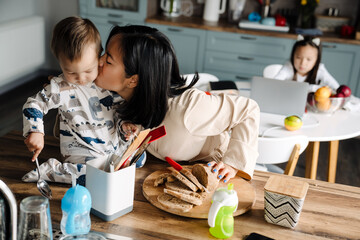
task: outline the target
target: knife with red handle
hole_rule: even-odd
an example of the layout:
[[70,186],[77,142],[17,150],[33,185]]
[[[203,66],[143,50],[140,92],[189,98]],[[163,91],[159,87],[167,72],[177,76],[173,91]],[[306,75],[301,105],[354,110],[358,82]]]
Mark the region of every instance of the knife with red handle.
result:
[[165,157],[165,160],[175,169],[180,172],[181,172],[182,169],[183,171],[183,167],[179,164],[169,157]]
[[184,176],[193,183],[197,187],[203,191],[206,191],[206,189],[197,179],[189,170],[185,169],[179,164],[169,157],[165,157],[165,160],[176,170],[181,174]]

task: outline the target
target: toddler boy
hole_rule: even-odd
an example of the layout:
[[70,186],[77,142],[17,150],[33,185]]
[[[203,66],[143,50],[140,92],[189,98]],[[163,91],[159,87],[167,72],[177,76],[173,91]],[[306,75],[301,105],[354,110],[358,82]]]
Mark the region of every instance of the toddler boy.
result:
[[123,99],[115,93],[97,87],[94,82],[98,74],[98,61],[102,51],[101,40],[98,30],[90,20],[77,17],[69,17],[60,21],[54,28],[51,43],[52,52],[58,60],[63,73],[52,79],[49,85],[34,96],[29,98],[23,107],[23,120],[24,124],[23,133],[26,138],[25,143],[30,151],[34,153],[32,160],[38,157],[44,146],[44,133],[43,116],[51,109],[57,108],[60,125],[60,149],[64,161],[70,163],[84,163],[89,160],[118,152],[122,153],[128,144],[120,138],[118,127],[120,120],[114,120],[116,106]]

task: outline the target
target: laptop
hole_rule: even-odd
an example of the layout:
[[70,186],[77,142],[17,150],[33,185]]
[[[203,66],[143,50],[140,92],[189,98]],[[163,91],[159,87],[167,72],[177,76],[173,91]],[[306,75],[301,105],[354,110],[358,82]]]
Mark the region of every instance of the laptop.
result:
[[265,77],[253,77],[251,84],[251,89],[250,98],[254,100],[258,103],[261,112],[283,115],[287,116],[290,115],[297,115],[301,118],[305,112],[306,103],[309,86],[308,82],[301,82],[281,80],[264,78]]

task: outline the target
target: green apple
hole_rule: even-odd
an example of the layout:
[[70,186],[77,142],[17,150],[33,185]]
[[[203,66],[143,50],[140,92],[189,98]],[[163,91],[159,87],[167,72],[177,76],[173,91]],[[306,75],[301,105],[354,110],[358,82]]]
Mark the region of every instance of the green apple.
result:
[[303,124],[302,119],[299,117],[295,115],[293,115],[285,118],[284,123],[286,129],[290,131],[294,131],[300,129]]

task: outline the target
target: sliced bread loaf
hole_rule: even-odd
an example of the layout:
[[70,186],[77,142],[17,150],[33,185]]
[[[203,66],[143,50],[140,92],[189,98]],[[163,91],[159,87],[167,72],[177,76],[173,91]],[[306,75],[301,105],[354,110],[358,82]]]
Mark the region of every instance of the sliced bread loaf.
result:
[[168,168],[170,169],[173,176],[174,176],[185,185],[190,189],[195,192],[198,190],[198,187],[189,180],[179,172],[173,168],[171,167],[172,168]]
[[158,202],[164,206],[164,207],[178,211],[184,212],[188,212],[189,211],[193,208],[193,204],[191,204],[182,200],[178,198],[165,193],[161,193],[157,198]]
[[192,172],[186,169],[183,169],[181,172],[194,184],[198,187],[197,188],[201,190],[201,191],[205,191],[205,188],[204,187],[192,173]]
[[154,184],[155,188],[156,187],[165,183],[167,179],[167,177],[171,175],[171,173],[164,173],[160,175],[155,179]]
[[185,185],[181,182],[178,180],[174,181],[176,182],[167,182],[165,183],[165,187],[172,190],[180,191],[180,192],[184,190],[184,191],[188,192],[189,191],[186,185]]
[[217,174],[212,172],[210,167],[204,164],[195,164],[192,169],[192,173],[205,188],[210,192],[216,189],[219,183],[219,181],[217,177]]
[[174,182],[179,180],[177,179],[172,175],[169,175],[166,180],[168,182]]
[[165,183],[166,182],[173,182],[178,180],[170,173],[164,173],[160,175],[155,179],[154,184],[155,188],[156,187]]
[[196,205],[201,205],[203,200],[200,194],[186,190],[182,190],[182,192],[165,188],[164,189],[164,193],[166,193],[173,196],[178,198],[189,203]]
[[[172,190],[173,190],[187,194],[189,193],[193,193],[192,191],[188,190],[188,189],[184,184],[177,180],[174,182],[166,182],[165,184],[165,188]],[[202,197],[200,198],[204,199],[206,195],[206,193],[202,192],[201,193],[197,193]]]

